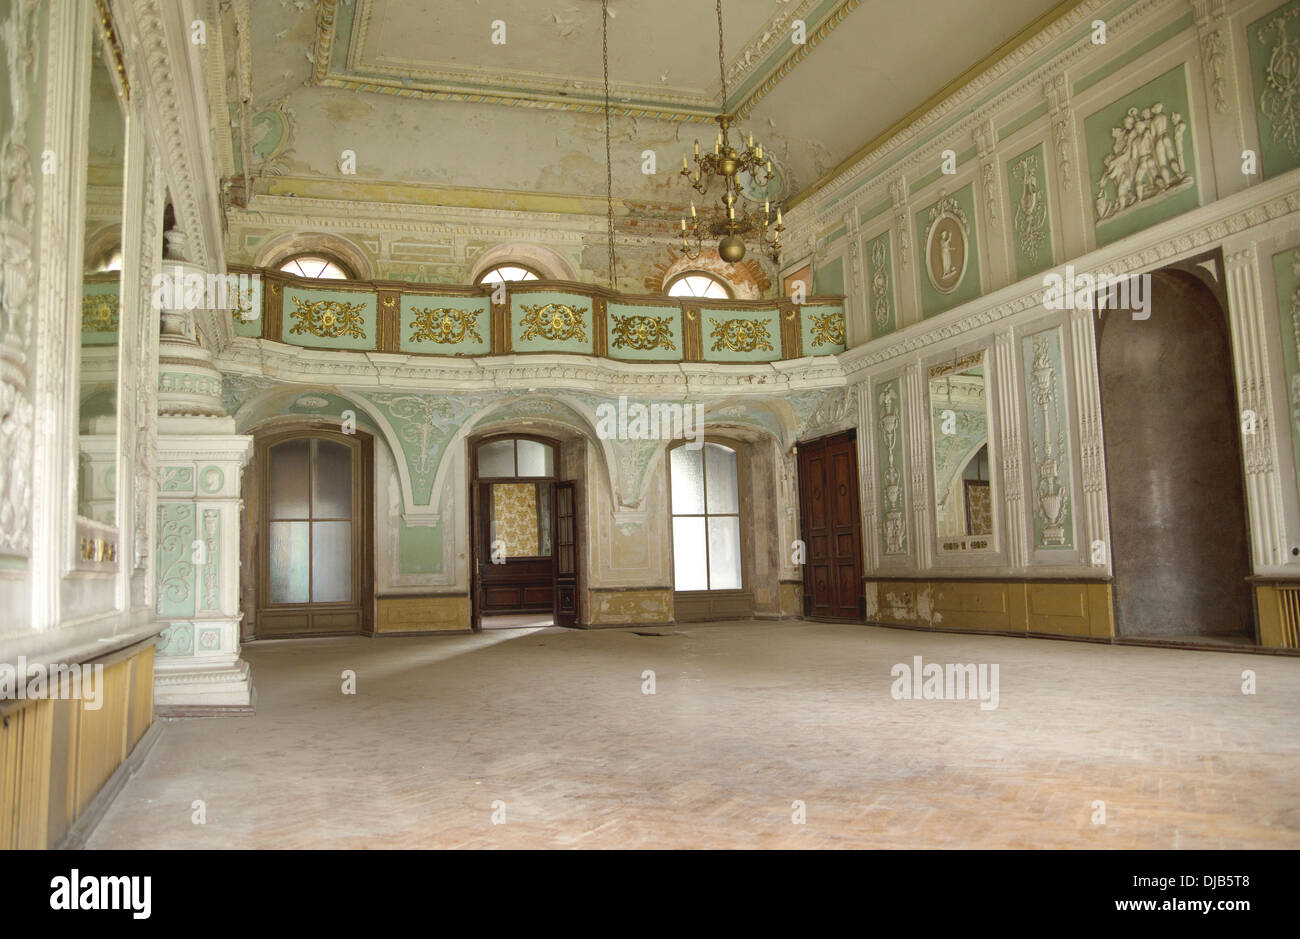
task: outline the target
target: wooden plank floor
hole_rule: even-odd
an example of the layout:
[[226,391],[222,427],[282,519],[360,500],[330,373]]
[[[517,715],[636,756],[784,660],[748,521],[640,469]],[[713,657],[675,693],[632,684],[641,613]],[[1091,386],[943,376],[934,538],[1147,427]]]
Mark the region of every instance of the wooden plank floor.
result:
[[[832,624],[747,622],[685,626],[674,635],[637,635],[632,631],[505,630],[462,636],[281,641],[247,646],[258,696],[256,716],[170,721],[141,771],[129,782],[90,841],[94,848],[485,847],[1040,847],[1189,848],[1300,847],[1300,659],[931,633]],[[999,707],[983,711],[977,701],[894,700],[890,667],[919,655],[928,663],[999,664]],[[342,670],[356,670],[357,695],[340,693]],[[1258,694],[1241,694],[1243,669],[1256,671]],[[195,799],[206,802],[206,825],[191,823]],[[1093,800],[1105,801],[1106,824],[1093,825]],[[806,824],[791,823],[795,799],[806,804]],[[655,671],[656,694],[641,693],[646,669]],[[505,824],[492,824],[496,800],[505,802]]]

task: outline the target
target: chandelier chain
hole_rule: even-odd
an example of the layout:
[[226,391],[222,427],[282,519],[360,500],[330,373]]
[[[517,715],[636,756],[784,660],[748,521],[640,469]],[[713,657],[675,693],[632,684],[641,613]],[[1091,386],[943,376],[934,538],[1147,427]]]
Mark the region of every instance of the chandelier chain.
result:
[[607,166],[607,214],[608,236],[608,255],[610,286],[612,290],[617,288],[614,217],[612,193],[612,159],[608,40],[608,23],[609,17],[608,0],[602,0],[602,42],[603,64],[605,135]]
[[721,87],[721,112],[726,113],[728,93],[728,88],[726,76],[723,37],[722,4],[722,0],[716,0],[716,7],[718,26],[718,46]]

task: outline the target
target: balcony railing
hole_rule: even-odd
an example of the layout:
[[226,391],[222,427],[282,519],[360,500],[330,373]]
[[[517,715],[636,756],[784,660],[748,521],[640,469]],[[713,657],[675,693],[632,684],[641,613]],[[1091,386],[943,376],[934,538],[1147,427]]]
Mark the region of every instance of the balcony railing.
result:
[[740,301],[621,294],[595,286],[561,281],[525,281],[503,285],[455,286],[370,281],[324,281],[294,277],[277,271],[232,268],[230,293],[234,334],[309,348],[445,356],[481,356],[540,353],[589,355],[630,362],[665,363],[691,362],[750,363],[835,354],[845,350],[844,297],[812,297],[797,305],[790,300]]

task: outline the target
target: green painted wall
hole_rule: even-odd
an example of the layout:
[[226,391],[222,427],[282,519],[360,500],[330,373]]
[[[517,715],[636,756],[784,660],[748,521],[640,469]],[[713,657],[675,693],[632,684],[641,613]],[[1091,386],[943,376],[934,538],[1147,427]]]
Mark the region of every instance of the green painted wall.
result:
[[400,571],[405,574],[441,573],[442,569],[443,545],[442,522],[432,526],[420,525],[410,526],[404,520],[399,521]]
[[1280,326],[1290,407],[1289,421],[1295,465],[1300,467],[1300,247],[1274,254],[1273,265],[1277,294]]
[[1072,484],[1070,470],[1071,463],[1060,330],[1054,327],[1025,337],[1022,341],[1026,404],[1029,423],[1031,500],[1034,523],[1034,545],[1036,549],[1072,549],[1074,545]]
[[1040,144],[1013,158],[1007,165],[1007,179],[1012,208],[1012,219],[1017,280],[1028,277],[1052,266],[1053,258],[1050,193],[1047,182],[1044,146]]
[[1246,30],[1253,93],[1260,134],[1260,169],[1264,178],[1270,178],[1300,165],[1300,74],[1297,70],[1297,45],[1300,41],[1300,0],[1296,0],[1280,7],[1250,24]]
[[842,257],[836,257],[817,267],[814,272],[813,292],[817,295],[840,295],[845,293],[845,283]]
[[866,256],[868,287],[868,304],[872,337],[879,337],[894,331],[898,325],[896,292],[892,262],[891,232],[885,231],[868,243],[866,249]]

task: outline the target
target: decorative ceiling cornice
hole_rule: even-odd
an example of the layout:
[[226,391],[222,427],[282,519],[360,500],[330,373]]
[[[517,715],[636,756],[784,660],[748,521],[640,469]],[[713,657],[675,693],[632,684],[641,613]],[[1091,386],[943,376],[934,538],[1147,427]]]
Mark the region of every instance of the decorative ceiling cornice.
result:
[[[957,113],[970,112],[964,121],[974,127],[1012,99],[1027,94],[1041,94],[1041,83],[1048,75],[1064,71],[1069,62],[1095,48],[1081,32],[1079,41],[1059,56],[1041,64],[1033,73],[1017,80],[991,100],[970,111],[972,100],[987,92],[1013,70],[1026,64],[1080,25],[1091,22],[1099,10],[1114,5],[1113,0],[1063,0],[928,99],[790,200],[790,212],[812,200],[820,218],[822,207],[872,175],[885,172],[882,165],[895,158],[899,150],[915,146],[917,139],[934,130],[935,125]],[[1117,17],[1107,17],[1108,26],[1117,34],[1119,25],[1129,25],[1157,7],[1168,6],[1166,0],[1136,0]],[[906,164],[888,167],[891,174],[905,170]],[[945,128],[946,137],[961,136],[952,128]],[[920,147],[911,159],[924,151]],[[929,141],[938,147],[939,140]]]
[[[408,98],[535,108],[580,113],[603,112],[603,98],[598,81],[592,81],[590,91],[573,92],[571,79],[534,74],[512,79],[491,72],[492,81],[476,80],[474,73],[428,73],[422,75],[392,70],[392,75],[357,72],[356,49],[360,48],[368,31],[372,2],[356,0],[354,11],[340,10],[339,0],[319,0],[311,81],[313,85]],[[728,81],[737,86],[752,86],[756,76],[762,76],[753,92],[740,91],[746,113],[792,71],[863,0],[801,0],[789,10],[777,10],[761,30],[742,47],[728,67]],[[657,87],[612,84],[611,95],[621,101],[611,109],[618,116],[679,122],[712,123],[718,109],[716,90],[667,92]],[[350,48],[342,70],[333,67],[340,16],[354,15]],[[791,53],[784,53],[783,44],[789,42],[791,22],[811,16],[819,17],[817,25],[809,27],[807,41]],[[727,101],[728,110],[735,110],[737,97]]]

